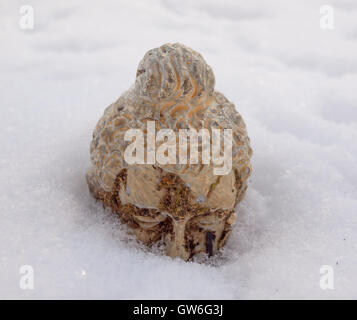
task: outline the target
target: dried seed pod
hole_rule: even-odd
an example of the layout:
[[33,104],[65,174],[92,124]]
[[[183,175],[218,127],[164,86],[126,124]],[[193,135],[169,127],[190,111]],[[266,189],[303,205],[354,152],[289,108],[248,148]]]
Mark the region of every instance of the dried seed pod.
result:
[[[174,257],[178,256],[186,260],[199,253],[205,252],[210,256],[223,246],[231,230],[231,226],[235,219],[235,207],[242,198],[247,188],[247,180],[251,172],[250,158],[252,153],[244,122],[232,103],[214,89],[215,80],[213,72],[200,54],[181,44],[164,44],[146,53],[137,70],[135,85],[105,110],[94,131],[91,147],[91,166],[87,174],[87,180],[91,193],[120,216],[122,221],[126,223],[132,228],[139,239],[148,245],[161,239],[165,243],[167,255]],[[187,140],[187,151],[192,151],[197,146],[200,155],[197,162],[192,164],[188,158],[188,164],[179,162],[166,164],[159,161],[129,164],[124,157],[128,142],[124,140],[127,129],[140,129],[143,133],[146,152],[149,147],[148,123],[154,126],[154,131],[157,135],[161,129],[171,129],[176,134],[181,129],[206,129],[210,133],[209,141],[212,145],[214,129],[232,129],[232,146],[231,151],[232,169],[221,175],[215,175],[215,165],[212,159],[208,162],[204,160],[203,153],[208,150],[208,154],[213,156],[213,146],[205,145],[194,140]],[[169,142],[159,141],[156,136],[153,147],[157,152],[161,145]],[[223,133],[219,138],[222,143],[217,149],[219,154],[223,149]],[[178,156],[182,151],[177,143],[174,147]]]

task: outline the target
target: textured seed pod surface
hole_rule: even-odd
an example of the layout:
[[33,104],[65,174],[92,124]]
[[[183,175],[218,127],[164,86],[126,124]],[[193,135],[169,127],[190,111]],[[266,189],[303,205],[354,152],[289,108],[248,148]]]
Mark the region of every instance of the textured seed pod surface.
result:
[[[247,180],[251,172],[250,158],[252,153],[244,122],[232,103],[214,89],[215,80],[213,72],[200,54],[179,43],[163,45],[146,53],[137,70],[135,85],[105,110],[94,131],[90,149],[91,159],[91,166],[87,174],[87,180],[91,193],[121,217],[122,221],[130,226],[138,238],[148,245],[161,240],[165,245],[167,255],[174,257],[178,256],[187,260],[200,253],[205,252],[210,256],[224,245],[231,230],[231,226],[235,219],[235,207],[244,195],[247,187]],[[129,164],[125,161],[124,154],[129,142],[123,138],[128,129],[141,129],[146,142],[148,123],[155,124],[156,134],[162,129],[170,129],[177,133],[180,129],[209,129],[232,129],[232,169],[228,174],[216,175],[214,171],[215,165],[211,162],[207,164],[200,158],[197,164],[161,164],[157,162],[153,164]],[[162,143],[156,141],[156,151]],[[193,147],[188,139],[188,150]]]

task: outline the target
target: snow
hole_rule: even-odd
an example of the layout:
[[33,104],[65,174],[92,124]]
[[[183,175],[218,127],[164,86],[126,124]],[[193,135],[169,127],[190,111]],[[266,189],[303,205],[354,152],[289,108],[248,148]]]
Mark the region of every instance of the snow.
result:
[[[2,122],[0,133],[1,156],[0,161],[0,298],[38,299],[43,298],[176,299],[255,299],[260,298],[357,299],[357,166],[357,2],[352,0],[328,1],[334,9],[335,29],[326,31],[320,28],[320,7],[324,1],[203,1],[174,0],[170,1],[70,1],[52,2],[30,0],[0,2],[0,118]],[[105,108],[133,83],[137,66],[145,51],[168,42],[181,42],[202,53],[215,72],[217,89],[233,101],[246,122],[254,153],[252,161],[254,170],[245,200],[238,206],[238,220],[226,247],[219,256],[187,263],[165,257],[158,248],[148,249],[137,243],[115,216],[105,210],[89,196],[84,176],[89,162],[89,144],[94,126]],[[35,29],[21,30],[18,23],[21,16],[18,9],[25,4],[32,5],[35,13]],[[34,272],[34,290],[22,290],[19,285],[21,265],[32,265]],[[334,290],[320,288],[320,267],[328,264],[334,269]]]

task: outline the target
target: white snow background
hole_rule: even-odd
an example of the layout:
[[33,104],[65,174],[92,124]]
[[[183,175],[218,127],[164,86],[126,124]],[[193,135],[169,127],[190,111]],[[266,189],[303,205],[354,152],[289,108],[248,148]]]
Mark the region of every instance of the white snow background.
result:
[[[0,256],[0,298],[37,299],[41,298],[198,299],[323,298],[357,298],[357,2],[353,0],[328,0],[334,9],[335,29],[320,29],[320,8],[325,2],[320,0],[290,1],[191,1],[185,0],[155,1],[70,1],[0,0],[0,7]],[[254,170],[245,199],[237,208],[238,218],[231,237],[221,254],[207,261],[184,262],[166,257],[158,250],[144,248],[132,238],[114,215],[106,211],[90,197],[84,176],[89,162],[89,145],[94,127],[106,107],[134,82],[137,65],[147,50],[168,42],[181,42],[200,52],[215,71],[217,89],[233,101],[246,122],[254,153],[252,160]],[[35,13],[34,30],[21,30],[19,25],[21,5],[32,5]],[[34,267],[34,290],[21,290],[19,269],[23,264]],[[334,290],[320,288],[320,268],[328,264],[334,269]]]

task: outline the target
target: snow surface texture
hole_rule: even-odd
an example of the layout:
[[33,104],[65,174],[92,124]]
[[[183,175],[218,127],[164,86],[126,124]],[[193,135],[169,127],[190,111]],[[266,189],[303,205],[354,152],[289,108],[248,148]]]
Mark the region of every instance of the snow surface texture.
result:
[[[148,299],[195,298],[357,298],[357,87],[357,1],[328,1],[334,7],[335,30],[320,29],[320,1],[154,1],[60,1],[0,1],[0,115],[1,119],[0,138],[1,151],[0,166],[0,298],[144,298]],[[226,247],[218,257],[189,263],[168,258],[158,249],[145,249],[131,237],[115,216],[105,210],[90,197],[84,177],[89,161],[89,145],[93,129],[103,110],[134,82],[137,65],[145,52],[167,42],[181,42],[202,53],[215,72],[217,89],[233,101],[246,122],[253,149],[253,172],[246,197],[238,208],[238,220]],[[20,30],[19,25],[19,7],[26,4],[32,5],[35,11],[35,30]],[[19,269],[23,264],[34,267],[34,290],[21,290]],[[334,290],[323,290],[319,287],[321,265],[331,265],[334,271]]]

